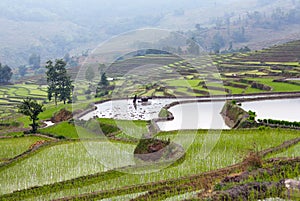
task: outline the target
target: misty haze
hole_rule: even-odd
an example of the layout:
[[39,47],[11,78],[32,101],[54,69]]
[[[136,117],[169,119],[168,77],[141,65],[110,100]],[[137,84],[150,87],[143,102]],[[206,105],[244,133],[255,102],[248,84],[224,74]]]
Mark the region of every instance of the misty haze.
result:
[[33,200],[65,200],[140,201],[144,200],[167,201],[191,200],[218,201],[271,201],[300,200],[300,15],[300,0],[148,0],[0,0],[0,201]]

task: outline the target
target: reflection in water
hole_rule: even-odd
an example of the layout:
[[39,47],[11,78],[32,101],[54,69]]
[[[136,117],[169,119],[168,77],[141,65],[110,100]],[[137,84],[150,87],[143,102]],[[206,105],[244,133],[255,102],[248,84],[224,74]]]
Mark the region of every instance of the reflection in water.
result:
[[242,108],[247,111],[251,110],[256,112],[257,116],[257,119],[274,119],[278,120],[295,121],[300,121],[300,98],[295,98],[297,99],[290,99],[268,100],[260,101],[246,102],[242,103]]
[[137,99],[137,95],[135,95],[133,101],[134,104],[136,104]]
[[201,103],[190,103],[174,106],[168,110],[174,115],[174,120],[166,122],[159,122],[157,123],[161,130],[166,131],[185,129],[230,129],[226,126],[220,113],[225,102],[203,102]]
[[150,120],[154,118],[157,118],[160,111],[164,106],[178,100],[179,99],[153,99],[150,101],[146,102],[142,102],[136,101],[136,107],[133,103],[133,99],[129,99],[127,100],[119,100],[109,101],[101,104],[95,105],[97,106],[97,110],[90,113],[89,113],[81,118],[81,119],[86,120],[93,118],[95,116],[97,116],[101,118],[109,118],[129,120]]
[[[228,129],[223,120],[220,114],[220,112],[225,102],[195,102],[175,106],[170,108],[169,111],[173,113],[174,117],[174,121],[164,122],[159,122],[158,124],[161,129],[166,131],[170,130],[187,129]],[[109,118],[131,120],[150,120],[157,117],[161,109],[166,105],[176,101],[181,101],[187,99],[152,99],[150,103],[136,102],[136,104],[132,104],[132,99],[130,100],[116,100],[107,102],[97,105],[97,110],[82,117],[81,119],[86,120],[97,116],[101,118]],[[266,119],[270,118],[274,119],[292,121],[300,121],[300,98],[295,99],[287,99],[246,102],[242,102],[242,108],[247,111],[250,110],[255,111],[257,115],[257,119]]]

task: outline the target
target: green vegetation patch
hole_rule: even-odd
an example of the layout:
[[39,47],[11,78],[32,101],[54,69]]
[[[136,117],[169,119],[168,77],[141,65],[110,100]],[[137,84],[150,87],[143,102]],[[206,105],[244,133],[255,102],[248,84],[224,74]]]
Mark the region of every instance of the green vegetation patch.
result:
[[286,150],[280,153],[274,154],[269,155],[268,158],[272,158],[287,157],[291,158],[298,157],[300,156],[300,144],[298,143],[297,145],[293,146]]
[[[162,180],[176,178],[198,174],[235,164],[242,161],[245,156],[249,153],[249,150],[262,150],[282,144],[285,141],[299,137],[299,131],[293,130],[272,129],[266,130],[253,129],[249,130],[233,130],[223,131],[220,139],[216,145],[206,158],[203,158],[203,154],[201,148],[205,139],[207,143],[210,138],[205,138],[210,135],[206,130],[199,131],[194,138],[193,131],[181,131],[181,137],[176,136],[179,132],[163,132],[158,137],[163,140],[173,139],[172,141],[183,146],[187,139],[193,139],[193,144],[186,149],[186,153],[185,160],[180,164],[159,171],[142,175],[123,174],[121,175],[116,173],[110,174],[109,178],[105,179],[91,179],[81,180],[80,184],[75,182],[73,186],[68,185],[68,189],[64,189],[64,184],[58,188],[59,193],[49,190],[35,189],[35,195],[40,195],[39,199],[54,199],[63,197],[104,190],[109,190],[128,186],[153,182],[157,182]],[[135,193],[144,192],[149,189],[140,189],[130,190],[130,194]],[[113,196],[119,196],[118,191],[114,191]],[[84,184],[86,180],[86,185]],[[20,195],[18,195],[20,200]]]
[[[98,172],[104,171],[104,167],[96,160],[91,157],[87,152],[84,146],[78,142],[70,143],[62,144],[48,148],[46,148],[30,157],[15,164],[1,171],[0,178],[1,182],[0,187],[1,194],[11,192],[14,190],[26,188],[32,186],[47,184],[61,181],[85,175],[92,174]],[[101,145],[101,142],[98,143]]]
[[139,139],[143,136],[147,134],[148,134],[148,127],[149,121],[137,120],[130,121],[126,120],[118,120],[102,119],[98,119],[101,125],[104,124],[116,126],[120,131],[121,129],[121,133],[118,134],[118,136],[126,139]]
[[[73,139],[84,138],[84,139],[89,138],[99,138],[103,137],[96,134],[98,133],[92,130],[90,130],[87,128],[79,126],[80,125],[76,126],[74,124],[67,122],[62,122],[53,126],[39,130],[40,133],[45,134],[61,137]],[[107,132],[109,132],[113,129],[109,126],[103,125],[102,129],[104,128],[108,130]],[[96,126],[98,126],[97,129],[99,126],[99,124]],[[92,129],[92,125],[90,125],[91,127]],[[117,129],[112,130],[114,131]]]
[[26,136],[28,137],[9,138],[0,139],[0,160],[13,158],[14,157],[28,150],[32,144],[33,144],[38,141],[47,140],[46,138],[33,136]]
[[67,138],[78,138],[77,130],[76,130],[75,126],[67,122],[62,122],[60,123],[55,125],[47,128],[41,129],[39,131],[40,133],[45,134],[51,134],[55,136],[63,136]]
[[273,82],[273,79],[271,78],[252,78],[248,80],[258,81],[256,82],[258,82],[266,85],[272,87],[272,92],[291,92],[300,91],[300,86],[288,83],[277,82]]

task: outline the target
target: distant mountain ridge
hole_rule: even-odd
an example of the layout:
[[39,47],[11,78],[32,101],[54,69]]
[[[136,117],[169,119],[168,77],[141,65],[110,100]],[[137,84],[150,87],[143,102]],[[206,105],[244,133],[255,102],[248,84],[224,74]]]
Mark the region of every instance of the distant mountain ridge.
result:
[[[295,0],[249,0],[245,1],[231,0],[225,2],[220,0],[211,1],[199,0],[176,1],[172,0],[160,1],[156,0],[150,1],[136,1],[132,0],[126,1],[116,0],[108,1],[88,0],[84,1],[78,0],[46,0],[42,1],[36,0],[1,0],[0,5],[0,23],[1,27],[0,36],[0,62],[15,67],[27,64],[30,54],[40,54],[42,61],[57,58],[61,58],[67,53],[79,55],[89,49],[93,49],[101,42],[117,34],[138,28],[149,27],[154,27],[175,30],[187,31],[194,28],[197,23],[203,24],[213,30],[212,19],[219,17],[223,17],[227,14],[233,13],[232,19],[236,18],[250,11],[258,10],[262,12],[270,12],[277,7],[284,9],[295,7],[299,1]],[[263,40],[265,33],[266,35],[265,40],[285,42],[290,38],[296,39],[299,27],[297,26],[291,26],[289,31],[283,32],[278,36],[275,34],[271,35],[258,30],[259,36]],[[256,46],[250,42],[261,44],[261,40],[254,40],[240,45],[247,45]],[[286,40],[281,40],[283,34],[287,34]],[[255,34],[255,30],[251,33]]]

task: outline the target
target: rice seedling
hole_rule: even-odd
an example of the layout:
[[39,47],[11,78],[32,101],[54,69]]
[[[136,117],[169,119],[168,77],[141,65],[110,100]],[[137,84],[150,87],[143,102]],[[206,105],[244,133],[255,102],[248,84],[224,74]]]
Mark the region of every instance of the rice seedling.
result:
[[[203,159],[201,155],[201,148],[203,145],[203,140],[206,134],[206,131],[199,131],[194,140],[194,142],[187,150],[185,160],[181,163],[155,172],[142,174],[143,175],[123,174],[119,177],[95,182],[95,183],[84,185],[79,189],[75,187],[72,189],[62,189],[61,191],[45,195],[48,198],[55,199],[60,197],[76,195],[86,193],[90,193],[96,191],[120,188],[127,186],[156,182],[163,180],[183,177],[213,170],[231,165],[242,161],[245,156],[255,147],[260,150],[276,146],[287,140],[295,138],[298,136],[298,131],[274,129],[268,130],[255,130],[224,131],[218,143],[208,156],[207,158]],[[160,134],[160,138],[164,139],[173,138],[176,132],[168,132]],[[189,131],[184,131],[184,135],[189,136]],[[128,165],[125,160],[124,165]],[[141,192],[137,190],[133,193]],[[101,149],[104,153],[105,148]],[[180,141],[176,143],[185,143]],[[127,153],[131,153],[129,149]],[[106,152],[109,154],[114,152]]]
[[[82,143],[78,142],[68,143],[62,144],[48,148],[46,148],[30,157],[4,169],[0,173],[0,180],[4,182],[0,182],[0,193],[2,194],[11,192],[20,189],[28,188],[34,186],[48,184],[66,180],[77,177],[101,172],[106,170],[104,166],[92,157],[86,150]],[[101,142],[94,142],[101,146],[106,146]]]
[[48,140],[46,138],[33,136],[30,136],[26,137],[14,138],[0,139],[0,160],[3,159],[9,159],[14,157],[28,150],[31,145],[38,141],[44,140]]

